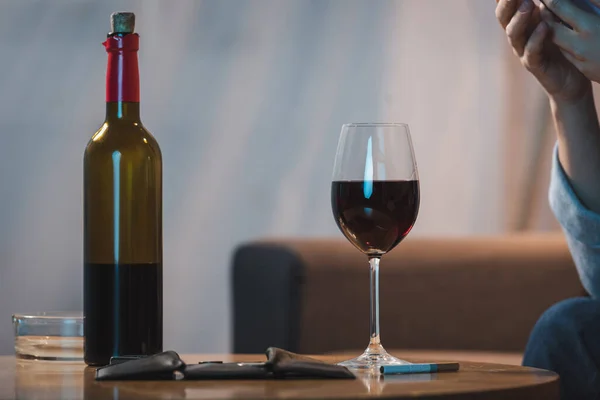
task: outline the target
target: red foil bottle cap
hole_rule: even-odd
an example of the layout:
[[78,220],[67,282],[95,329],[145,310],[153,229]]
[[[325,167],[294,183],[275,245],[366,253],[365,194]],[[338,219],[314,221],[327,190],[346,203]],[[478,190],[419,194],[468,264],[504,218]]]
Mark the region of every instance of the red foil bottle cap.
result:
[[108,54],[108,60],[106,82],[106,102],[139,102],[139,77],[137,53],[139,46],[139,34],[132,33],[121,36],[117,35],[108,37],[103,44]]
[[122,36],[116,35],[108,37],[106,41],[102,43],[105,47],[107,52],[120,51],[135,51],[139,50],[139,36],[136,32]]

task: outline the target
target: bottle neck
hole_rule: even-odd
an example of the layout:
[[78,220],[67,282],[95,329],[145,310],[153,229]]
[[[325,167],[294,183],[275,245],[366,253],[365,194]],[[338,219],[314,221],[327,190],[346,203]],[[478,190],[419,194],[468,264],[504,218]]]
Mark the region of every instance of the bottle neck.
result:
[[108,56],[106,80],[106,120],[139,120],[139,76],[137,52],[139,47],[139,36],[136,34],[128,34],[124,35],[119,35],[109,36],[104,43]]
[[119,101],[115,102],[106,102],[106,121],[110,122],[113,121],[123,121],[140,122],[140,106],[139,102],[126,102]]

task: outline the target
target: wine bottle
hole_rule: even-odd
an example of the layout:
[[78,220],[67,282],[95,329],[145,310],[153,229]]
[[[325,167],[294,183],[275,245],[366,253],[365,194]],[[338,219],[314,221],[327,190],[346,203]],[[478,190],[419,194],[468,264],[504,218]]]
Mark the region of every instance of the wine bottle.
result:
[[134,355],[150,355],[162,351],[162,158],[158,143],[142,124],[140,118],[138,58],[139,36],[134,31],[134,13],[112,13],[111,18],[111,31],[103,44],[108,54],[106,81],[106,118],[99,130],[92,137],[85,150],[84,161],[84,360],[89,365],[107,365],[113,356]]

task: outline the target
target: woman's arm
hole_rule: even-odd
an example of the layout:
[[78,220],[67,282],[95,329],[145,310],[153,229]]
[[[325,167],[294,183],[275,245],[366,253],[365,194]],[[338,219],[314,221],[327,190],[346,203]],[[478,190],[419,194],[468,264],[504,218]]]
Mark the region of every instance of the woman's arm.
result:
[[[564,230],[583,285],[593,297],[600,298],[600,130],[590,80],[600,82],[600,17],[585,13],[570,2],[559,0],[545,0],[546,5],[557,15],[572,26],[573,30],[558,24],[548,9],[535,6],[531,0],[497,0],[496,15],[501,25],[505,29],[508,40],[523,65],[538,81],[548,94],[557,131],[558,149],[555,154],[550,194],[550,202],[553,210]],[[593,1],[600,6],[600,0]]]
[[584,206],[596,213],[600,213],[600,128],[590,84],[588,94],[580,100],[573,102],[562,101],[551,98],[550,100],[558,138],[558,158],[573,190]]
[[590,210],[583,205],[575,193],[559,160],[560,140],[554,155],[549,196],[551,208],[562,226],[582,284],[588,293],[596,299],[600,299],[600,215]]

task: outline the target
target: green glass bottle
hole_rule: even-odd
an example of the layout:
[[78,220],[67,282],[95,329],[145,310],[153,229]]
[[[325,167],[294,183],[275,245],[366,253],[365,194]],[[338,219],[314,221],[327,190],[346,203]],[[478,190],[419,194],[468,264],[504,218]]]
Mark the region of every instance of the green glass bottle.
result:
[[162,351],[162,158],[158,143],[142,124],[140,118],[138,59],[139,37],[134,31],[134,13],[115,13],[111,16],[112,28],[104,45],[108,54],[108,63],[106,81],[106,118],[102,126],[93,136],[86,148],[84,158],[84,360],[89,365],[107,365],[112,356],[133,355],[151,355]]

